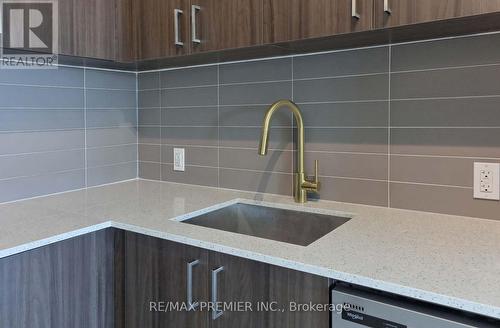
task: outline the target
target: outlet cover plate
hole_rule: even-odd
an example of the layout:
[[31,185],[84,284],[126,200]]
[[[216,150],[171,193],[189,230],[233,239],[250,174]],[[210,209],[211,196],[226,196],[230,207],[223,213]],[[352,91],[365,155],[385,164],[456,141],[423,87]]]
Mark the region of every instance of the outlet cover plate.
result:
[[474,198],[479,199],[496,200],[500,200],[500,163],[483,163],[475,162],[474,165]]
[[185,149],[183,148],[175,148],[173,149],[174,155],[174,171],[180,171],[184,172],[185,170]]

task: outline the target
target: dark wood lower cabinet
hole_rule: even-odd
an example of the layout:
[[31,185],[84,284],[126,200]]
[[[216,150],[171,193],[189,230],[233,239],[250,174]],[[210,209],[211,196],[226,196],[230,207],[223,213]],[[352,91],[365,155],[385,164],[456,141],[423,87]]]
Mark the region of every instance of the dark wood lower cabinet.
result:
[[[199,306],[193,311],[187,311],[181,307],[187,300],[188,264],[198,261],[192,268],[192,292],[194,302],[208,299],[208,285],[206,280],[208,269],[208,252],[202,249],[130,232],[125,232],[125,328],[159,328],[176,327],[181,328],[206,327],[207,321],[206,315],[198,310]],[[179,310],[171,309],[168,305],[180,305]]]
[[106,229],[49,245],[5,258],[0,259],[0,328],[57,328],[61,327],[84,328],[110,328],[118,325],[121,315],[120,302],[115,307],[115,298],[121,299],[121,289],[115,290],[115,282],[119,283],[122,273],[114,264],[119,262],[121,257],[117,252],[120,239],[120,232],[116,230]]
[[[329,313],[325,311],[310,311],[294,308],[292,304],[327,304],[329,300],[329,279],[259,262],[117,229],[105,229],[4,258],[0,260],[0,328],[57,328],[61,327],[82,328],[234,328],[302,328],[306,327],[327,328],[329,324]],[[214,316],[211,300],[225,305],[221,314]],[[195,303],[194,310],[188,311],[188,301]]]

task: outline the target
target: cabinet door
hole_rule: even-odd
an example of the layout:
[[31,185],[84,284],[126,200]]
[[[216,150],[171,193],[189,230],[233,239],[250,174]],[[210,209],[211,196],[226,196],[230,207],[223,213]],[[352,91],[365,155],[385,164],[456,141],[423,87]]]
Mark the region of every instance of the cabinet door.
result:
[[0,327],[17,328],[48,328],[61,327],[84,328],[92,327],[101,328],[109,328],[122,327],[119,319],[114,319],[121,317],[120,303],[114,301],[121,299],[120,276],[123,272],[117,264],[121,258],[114,246],[120,232],[113,229],[106,229],[0,259]]
[[200,43],[192,43],[192,52],[213,51],[258,45],[262,43],[262,0],[191,0],[191,4],[199,8],[191,18],[195,26],[195,30],[193,36],[201,41]]
[[[170,327],[176,328],[207,327],[207,312],[198,311],[186,311],[182,309],[177,310],[173,309],[166,311],[168,304],[182,304],[188,301],[188,264],[198,260],[197,264],[191,265],[192,298],[199,302],[208,300],[207,281],[207,252],[201,249],[167,241],[135,233],[125,232],[125,327],[163,328]],[[161,306],[159,302],[164,302]]]
[[454,18],[482,14],[500,11],[500,0],[443,0],[439,1],[431,0],[375,0],[375,23],[377,28],[390,27],[427,22]]
[[214,318],[214,311],[210,311],[210,327],[215,328],[263,328],[268,327],[267,322],[268,311],[256,311],[257,304],[269,301],[269,265],[255,261],[214,252],[210,252],[210,260],[211,302],[220,302],[226,304],[251,304],[253,311],[247,309],[227,309]]
[[59,7],[59,31],[60,53],[67,55],[114,60],[116,57],[115,49],[116,45],[116,0],[90,0],[86,1],[72,0],[61,0],[58,5]]
[[[327,307],[329,303],[329,279],[318,276],[280,267],[272,266],[270,270],[270,300],[282,305],[285,310],[284,312],[269,312],[269,327],[278,328],[300,328],[304,327],[329,328],[329,317],[330,313]],[[317,307],[313,310],[302,307],[305,304],[321,305],[322,308]]]
[[[138,46],[138,56],[141,60],[161,58],[189,53],[190,45],[189,37],[190,35],[190,11],[189,0],[142,0],[137,2],[138,38],[137,42]],[[178,44],[176,44],[176,30],[178,36],[177,38]]]
[[[372,29],[373,25],[373,0],[264,0],[264,43],[271,43],[288,41],[327,36],[343,33],[368,30]],[[353,5],[358,17],[353,17]]]

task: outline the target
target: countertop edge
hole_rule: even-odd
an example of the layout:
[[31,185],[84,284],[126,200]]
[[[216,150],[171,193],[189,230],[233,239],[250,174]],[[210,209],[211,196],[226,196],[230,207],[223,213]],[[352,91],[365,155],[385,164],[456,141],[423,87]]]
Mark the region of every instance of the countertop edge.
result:
[[383,291],[407,297],[490,317],[496,319],[500,319],[500,308],[463,299],[422,290],[406,286],[391,283],[358,275],[303,263],[235,248],[214,243],[150,229],[128,224],[121,223],[115,220],[110,220],[97,224],[27,243],[0,251],[0,259],[37,248],[85,234],[108,228],[115,228],[146,235],[205,249],[245,258],[316,275]]

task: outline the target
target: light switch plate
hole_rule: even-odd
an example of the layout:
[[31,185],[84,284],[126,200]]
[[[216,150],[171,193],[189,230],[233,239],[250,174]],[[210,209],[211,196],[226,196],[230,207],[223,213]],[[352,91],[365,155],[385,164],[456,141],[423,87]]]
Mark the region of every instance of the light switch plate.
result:
[[174,171],[185,171],[185,149],[183,148],[175,148],[173,149],[174,155]]
[[474,165],[474,198],[480,199],[495,200],[500,200],[500,163],[483,163],[475,162]]

